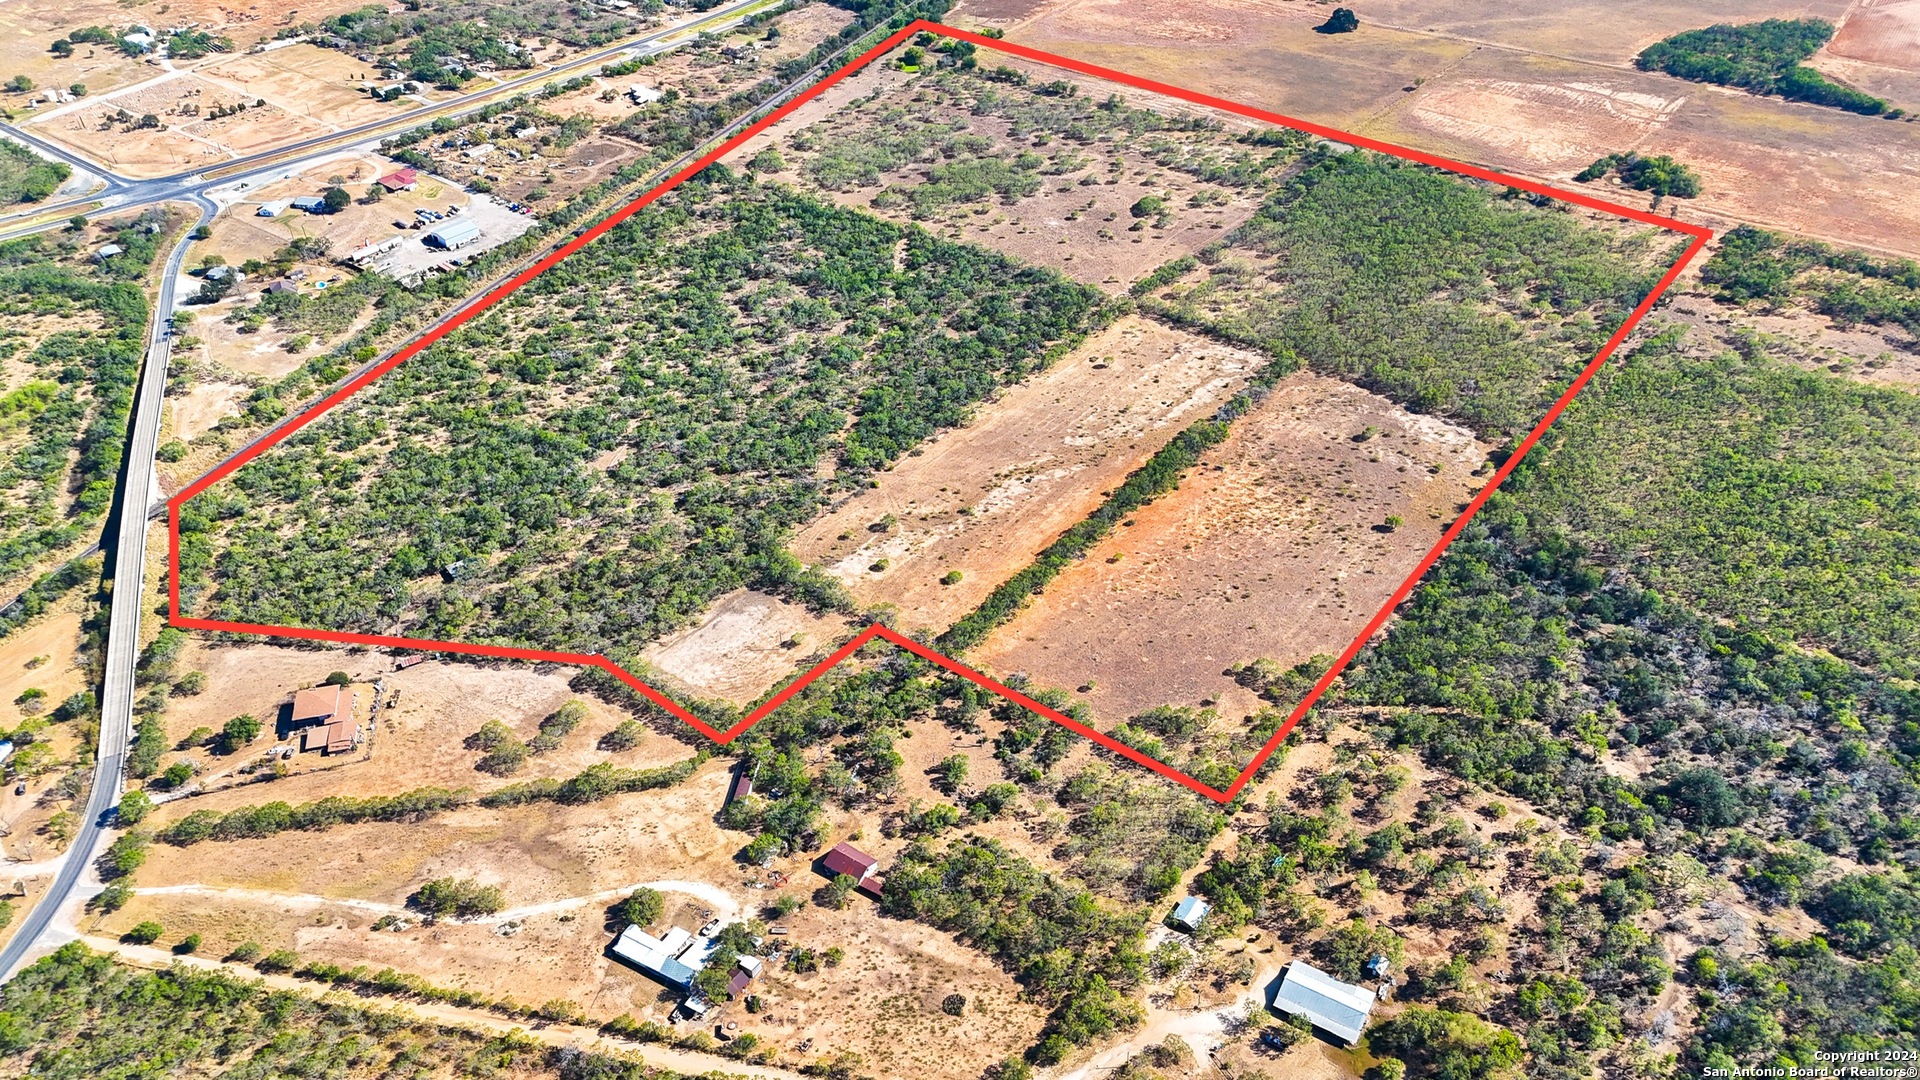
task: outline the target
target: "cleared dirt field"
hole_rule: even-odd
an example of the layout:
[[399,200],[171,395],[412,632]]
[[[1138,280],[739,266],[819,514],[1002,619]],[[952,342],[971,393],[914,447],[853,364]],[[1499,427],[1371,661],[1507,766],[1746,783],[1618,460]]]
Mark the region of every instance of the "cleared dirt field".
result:
[[166,715],[168,738],[177,740],[201,725],[218,730],[231,716],[250,713],[267,724],[267,732],[243,753],[218,759],[197,748],[186,755],[223,772],[266,753],[275,722],[296,689],[317,684],[334,670],[347,670],[361,690],[358,720],[366,723],[372,683],[384,676],[388,695],[372,739],[371,759],[295,755],[296,767],[312,770],[263,784],[243,785],[186,800],[185,809],[226,809],[275,799],[298,803],[333,795],[390,794],[424,786],[488,790],[526,779],[570,776],[599,761],[611,761],[623,767],[648,767],[691,756],[686,745],[650,731],[634,749],[614,754],[596,749],[599,739],[629,716],[588,697],[589,715],[556,750],[531,757],[513,777],[495,777],[474,768],[483,753],[463,747],[463,741],[489,719],[501,719],[524,741],[537,733],[539,722],[576,695],[567,685],[578,669],[541,665],[480,666],[430,660],[396,673],[394,656],[382,653],[293,648],[269,645],[215,646],[195,637],[183,655],[179,670],[205,670],[208,689],[199,696],[175,698]]
[[804,658],[848,636],[849,626],[844,618],[815,616],[803,606],[766,593],[742,588],[715,601],[698,624],[656,642],[641,653],[651,675],[664,675],[669,688],[690,691],[700,697],[745,705],[759,698],[795,671]]
[[77,44],[72,58],[54,58],[48,50],[52,41],[84,26],[98,25],[119,29],[138,21],[159,30],[186,25],[233,38],[240,52],[298,21],[316,21],[363,5],[357,0],[314,0],[300,3],[295,10],[282,5],[246,2],[221,3],[217,0],[172,0],[162,5],[124,3],[117,0],[77,0],[68,3],[51,0],[11,0],[0,7],[0,73],[29,75],[40,86],[61,86],[80,81],[95,95],[163,74],[157,63],[126,57],[117,46]]
[[[1680,216],[1719,227],[1746,220],[1835,241],[1920,255],[1920,205],[1904,194],[1920,184],[1920,125],[1867,118],[1634,71],[1629,60],[1650,41],[1712,22],[1787,17],[1841,18],[1848,5],[1836,0],[1793,6],[1716,0],[1703,10],[1634,2],[1631,18],[1592,2],[1526,9],[1407,0],[1361,11],[1361,30],[1344,36],[1312,33],[1329,8],[1290,0],[1207,0],[1137,4],[1111,0],[987,0],[959,5],[956,22],[990,22],[1024,44],[1432,152],[1564,185],[1577,170],[1601,154],[1630,150],[1674,155],[1703,173],[1706,194],[1680,205]],[[1920,51],[1903,47],[1914,21],[1913,0],[1856,10],[1818,66],[1909,108],[1920,98],[1920,77],[1885,61],[1913,66]],[[1616,199],[1644,204],[1644,197],[1601,188]]]
[[[1096,508],[1108,492],[1187,425],[1214,412],[1263,361],[1258,355],[1132,316],[1120,320],[1044,371],[1006,392],[967,427],[940,435],[882,477],[878,488],[865,490],[800,531],[790,546],[803,561],[824,566],[866,604],[892,604],[901,614],[900,629],[943,630],[1030,562],[1033,554]],[[950,586],[940,580],[954,570],[963,578]]]
[[1887,99],[1911,112],[1920,99],[1920,0],[1862,0],[1840,24],[1835,36],[1812,61],[1815,67],[1845,82]]
[[[1852,244],[1905,253],[1920,253],[1920,204],[1905,195],[1920,184],[1920,127],[1635,72],[1608,72],[1590,65],[1489,51],[1474,56],[1405,99],[1397,108],[1359,129],[1366,134],[1564,185],[1600,150],[1669,154],[1687,163],[1702,175],[1703,195],[1678,202],[1680,216],[1717,225],[1745,221]],[[1599,185],[1595,189],[1619,201],[1644,200],[1645,196]]]
[[[1399,114],[1402,123],[1432,137],[1458,141],[1552,173],[1574,174],[1598,158],[1595,147],[1641,147],[1654,137],[1686,100],[1685,84],[1663,86],[1670,96],[1646,92],[1639,79],[1600,79],[1580,82],[1533,81],[1528,79],[1459,76],[1440,81],[1410,98]],[[1531,65],[1528,58],[1503,57],[1507,67],[1522,77]]]
[[[1080,689],[1101,723],[1111,725],[1155,705],[1216,701],[1226,717],[1250,715],[1257,699],[1222,673],[1225,668],[1262,657],[1290,666],[1317,653],[1338,653],[1419,560],[1477,483],[1473,476],[1488,452],[1466,432],[1436,419],[1410,414],[1380,397],[1339,381],[1304,373],[1290,376],[1235,425],[1229,440],[1205,456],[1174,493],[1148,506],[970,655],[999,673],[1024,672],[1041,685]],[[1404,519],[1389,532],[1389,515]]]
[[[188,166],[212,164],[246,152],[329,131],[329,126],[287,111],[272,102],[256,106],[257,95],[187,74],[146,85],[105,99],[90,99],[80,106],[47,116],[32,124],[33,133],[64,144],[129,176],[164,175]],[[159,118],[162,128],[132,130],[127,122],[115,119],[122,111],[135,117],[151,114]],[[215,119],[208,115],[217,107],[244,105],[243,111]]]
[[222,421],[239,414],[252,388],[244,383],[217,381],[197,384],[184,395],[171,402],[170,420],[172,437],[187,441],[191,441],[212,430]]
[[1430,78],[1473,50],[1473,44],[1370,25],[1363,9],[1363,30],[1346,36],[1313,33],[1332,8],[1290,0],[1199,0],[1189,3],[1166,0],[1075,0],[1038,4],[991,0],[986,4],[961,3],[953,16],[957,26],[978,21],[1006,28],[1010,40],[1194,90],[1324,123],[1348,126],[1385,108],[1418,79]]
[[1920,0],[1862,0],[1848,15],[1825,50],[1833,56],[1894,67],[1911,72],[1920,72]]
[[364,88],[378,79],[376,69],[343,52],[302,43],[265,52],[221,57],[196,69],[196,76],[250,98],[263,98],[291,113],[335,129],[350,127],[401,113],[418,104],[404,99],[392,102],[375,101]]

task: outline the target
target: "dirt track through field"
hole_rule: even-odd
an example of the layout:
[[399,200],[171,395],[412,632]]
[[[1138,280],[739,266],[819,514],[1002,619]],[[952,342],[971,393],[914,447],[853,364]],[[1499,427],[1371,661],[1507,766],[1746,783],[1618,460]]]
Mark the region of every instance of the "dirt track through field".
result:
[[[490,915],[460,920],[477,924],[498,924],[585,907],[608,904],[643,886],[659,892],[690,895],[711,906],[716,915],[730,919],[738,917],[742,906],[728,893],[708,883],[680,880],[657,880],[636,882],[586,895],[508,909]],[[376,914],[417,914],[405,905],[344,897],[334,897],[234,887],[217,887],[191,883],[135,889],[138,895],[154,896],[183,894],[260,903],[307,907],[340,906]]]

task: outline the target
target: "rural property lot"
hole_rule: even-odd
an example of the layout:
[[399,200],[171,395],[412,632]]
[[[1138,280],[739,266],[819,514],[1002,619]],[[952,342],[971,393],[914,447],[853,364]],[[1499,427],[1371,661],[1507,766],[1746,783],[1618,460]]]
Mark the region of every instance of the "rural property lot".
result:
[[992,672],[1025,674],[1038,685],[1080,689],[1102,728],[1156,706],[1214,704],[1228,720],[1247,717],[1264,704],[1224,671],[1261,658],[1289,667],[1352,641],[1480,483],[1488,449],[1466,430],[1438,419],[1410,413],[1378,395],[1321,375],[1298,373],[1286,378],[1236,423],[1228,440],[1206,455],[1176,492],[1146,507],[969,656]]
[[[1263,364],[1260,355],[1138,317],[1126,317],[988,406],[973,424],[930,440],[923,453],[903,460],[879,482],[798,531],[790,547],[802,560],[825,567],[865,605],[886,604],[899,611],[901,629],[943,631],[1029,562],[1040,547],[1094,510],[1105,495],[1188,424],[1212,414]],[[942,583],[954,571],[961,580]]]
[[[1590,350],[1624,317],[1620,297],[1662,287],[1659,237],[1598,228],[1537,205],[1288,133],[1256,135],[983,64],[977,73],[936,69],[841,105],[852,135],[809,125],[742,147],[740,171],[680,190],[475,324],[409,367],[242,475],[249,523],[222,527],[246,546],[195,548],[186,590],[207,629],[310,627],[331,637],[390,643],[390,628],[502,657],[558,646],[640,657],[697,691],[741,703],[836,624],[798,621],[768,590],[849,616],[878,605],[906,628],[938,630],[975,607],[1016,612],[1037,585],[1003,602],[1025,559],[1059,537],[1082,536],[1097,501],[1128,492],[1118,531],[1085,546],[1035,606],[986,643],[992,666],[1080,686],[1107,723],[1153,705],[1219,701],[1224,665],[1353,651],[1499,479],[1479,484],[1490,447],[1468,430],[1329,377],[1288,372],[1318,362],[1245,320],[1325,288],[1328,266],[1361,274],[1362,322],[1388,336],[1405,254],[1371,227],[1339,226],[1379,197],[1430,208],[1437,242],[1488,268],[1439,272],[1417,318],[1467,348],[1440,361],[1387,348],[1364,365],[1370,385],[1415,395],[1425,409],[1518,435],[1559,388],[1558,364],[1524,360],[1536,335]],[[1174,235],[1142,297],[1201,270],[1204,283],[1154,295],[1150,313],[1262,345],[1276,360],[1141,317],[1062,325],[1094,293],[1020,264],[1041,259],[1020,228],[991,228],[1049,185],[1062,192],[1121,188],[1133,231]],[[435,515],[419,482],[465,469],[522,421],[576,434],[522,464],[430,490],[453,501]],[[568,286],[609,258],[648,269],[673,310],[703,312],[664,325],[643,292],[586,296]],[[957,384],[941,366],[978,336],[1016,341],[1005,385]],[[502,485],[561,498],[538,509],[492,506],[508,529],[463,541],[444,526]],[[428,417],[380,410],[457,407],[485,384],[495,418],[441,446]],[[914,319],[940,310],[953,336],[914,327],[905,337],[939,344],[926,357],[895,354],[897,307],[860,307],[872,295],[914,297]],[[1232,208],[1246,224],[1210,245],[1168,227],[1208,207]],[[718,365],[682,369],[690,333],[719,325]],[[344,467],[376,478],[363,489],[317,488],[299,478]],[[1090,652],[1091,667],[1052,666],[1020,650],[1038,639],[1062,652]],[[1328,330],[1311,318],[1271,325],[1310,353]],[[701,386],[737,387],[745,410],[708,414]],[[802,387],[827,409],[792,431],[788,395]],[[1096,284],[1112,288],[1143,279],[1154,264],[1111,263]],[[1583,268],[1577,288],[1539,288],[1558,259]],[[764,674],[729,684],[718,664],[745,653]],[[251,459],[243,459],[175,497],[176,546],[180,505]],[[870,383],[847,415],[841,370]],[[869,373],[853,343],[878,334],[868,353],[894,360]],[[977,267],[994,267],[995,293],[980,281],[953,291]],[[1250,379],[1259,390],[1196,425]],[[518,385],[550,382],[570,389],[534,400]],[[975,42],[1035,64],[1048,58],[1006,44]],[[927,424],[915,409],[968,394]],[[594,387],[611,371],[625,390],[616,401]],[[1193,653],[1163,657],[1162,627]],[[836,208],[782,182],[843,197]],[[309,537],[283,530],[286,513],[304,519]],[[1484,242],[1447,233],[1462,228],[1495,230]],[[737,733],[784,699],[782,694],[732,728]],[[368,514],[390,523],[377,531],[350,527]],[[717,579],[704,565],[720,556],[733,572]],[[399,440],[354,435],[392,426]]]

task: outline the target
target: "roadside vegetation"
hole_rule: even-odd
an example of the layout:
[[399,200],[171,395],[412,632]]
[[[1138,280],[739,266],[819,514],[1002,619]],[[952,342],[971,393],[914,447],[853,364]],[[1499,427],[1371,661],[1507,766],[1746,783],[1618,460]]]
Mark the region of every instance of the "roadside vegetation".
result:
[[39,605],[80,581],[49,563],[68,554],[95,532],[111,505],[146,336],[149,307],[141,282],[170,232],[168,217],[157,211],[101,227],[91,245],[118,244],[122,252],[89,264],[74,233],[56,234],[0,245],[0,356],[13,374],[0,387],[0,591],[10,598],[9,585],[29,586]]
[[0,206],[41,201],[54,193],[71,175],[71,168],[66,163],[47,160],[16,141],[0,138]]

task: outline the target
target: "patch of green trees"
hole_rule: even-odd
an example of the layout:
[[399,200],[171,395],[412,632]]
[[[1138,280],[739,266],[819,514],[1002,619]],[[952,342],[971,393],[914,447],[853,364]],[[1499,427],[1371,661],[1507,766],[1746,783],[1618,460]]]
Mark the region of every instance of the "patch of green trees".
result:
[[1661,71],[1683,79],[1744,88],[1759,94],[1771,94],[1873,116],[1888,111],[1887,102],[1833,82],[1804,62],[1832,37],[1834,25],[1818,19],[1770,19],[1747,24],[1721,24],[1680,33],[1649,46],[1634,59],[1640,70]]

